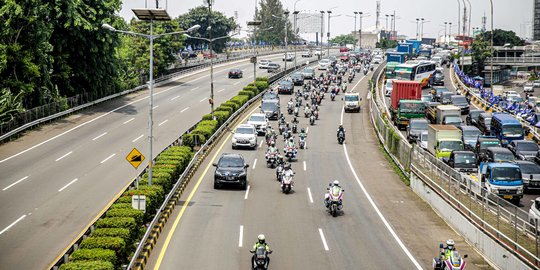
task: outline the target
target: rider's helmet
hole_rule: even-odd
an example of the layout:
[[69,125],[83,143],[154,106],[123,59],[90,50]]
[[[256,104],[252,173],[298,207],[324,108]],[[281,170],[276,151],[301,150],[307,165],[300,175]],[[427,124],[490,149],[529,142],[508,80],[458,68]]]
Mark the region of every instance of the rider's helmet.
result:
[[454,240],[450,239],[449,238],[446,242],[448,250],[449,249],[450,250],[454,250]]
[[305,131],[305,129],[303,128],[301,128],[301,133],[304,133]]
[[339,181],[338,180],[334,180],[333,183],[334,186],[339,186]]
[[275,147],[275,142],[272,142],[271,145],[271,147]]
[[292,143],[294,142],[292,137],[291,139],[290,137],[289,142]]
[[285,171],[286,170],[290,170],[291,168],[291,164],[290,163],[286,163],[284,166]]
[[287,129],[289,127],[289,123],[287,121],[286,125]]
[[260,234],[259,236],[258,234],[258,243],[263,244],[265,244],[265,238],[264,234]]
[[339,125],[339,129],[343,129],[343,125]]

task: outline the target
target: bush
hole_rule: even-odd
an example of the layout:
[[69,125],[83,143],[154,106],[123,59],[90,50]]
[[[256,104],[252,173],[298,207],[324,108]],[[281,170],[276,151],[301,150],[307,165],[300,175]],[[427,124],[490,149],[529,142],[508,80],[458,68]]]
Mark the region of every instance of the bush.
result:
[[268,82],[268,77],[256,77],[256,82],[260,81],[267,82]]
[[256,86],[259,92],[260,92],[268,88],[268,82],[266,81],[257,81],[256,84]]
[[218,121],[216,120],[204,120],[200,122],[199,123],[197,126],[208,126],[212,127],[214,131],[217,130],[218,126]]
[[139,190],[131,190],[125,191],[123,195],[131,196],[134,195],[146,195],[146,206],[147,212],[146,210],[147,215],[152,215],[160,205],[159,204],[163,201],[165,196],[164,189],[162,185],[158,185],[153,182],[152,186],[147,185],[148,180],[144,180],[140,182]]
[[238,95],[230,99],[230,101],[235,103],[240,107],[241,107],[248,101],[248,97],[246,96]]
[[232,114],[234,111],[235,110],[231,107],[223,104],[221,105],[214,110],[217,111],[225,111],[229,113],[230,114]]
[[81,248],[76,251],[69,256],[70,261],[104,261],[112,263],[113,265],[117,265],[117,258],[114,250],[107,249],[103,249],[99,248],[93,249],[89,249]]
[[248,99],[251,99],[255,94],[255,92],[246,90],[242,90],[244,91],[241,91],[237,94],[240,95],[248,96]]
[[129,229],[121,228],[97,228],[99,229],[95,229],[91,236],[98,237],[119,237],[123,238],[126,242],[127,243],[131,241],[130,233]]
[[132,200],[131,196],[122,196],[114,203],[117,204],[128,204],[128,202],[131,206]]
[[199,134],[184,134],[182,137],[182,144],[183,146],[187,146],[191,148],[195,147],[197,145],[203,145],[206,141],[205,137],[203,135]]
[[227,101],[222,104],[224,106],[229,106],[229,107],[233,108],[233,112],[234,112],[240,108],[240,106],[236,103],[231,101]]
[[[214,114],[220,126],[232,115],[225,111],[215,111]],[[245,97],[247,96],[242,96]]]
[[260,92],[258,88],[259,87],[253,86],[247,86],[242,89],[245,91],[251,91],[255,93],[256,94],[258,94]]
[[143,224],[144,220],[143,219],[144,215],[143,211],[132,208],[128,208],[130,209],[111,209],[106,212],[106,217],[129,217],[134,218],[136,223],[139,224]]
[[75,262],[71,262],[64,264],[61,265],[59,269],[62,270],[115,270],[114,266],[111,262],[103,261],[79,261]]
[[[128,229],[132,238],[136,238],[139,234],[139,225],[135,223],[135,219],[134,218],[126,217],[112,217],[110,218],[105,218],[99,219],[96,223],[96,228],[121,228]],[[101,247],[88,247],[91,248],[103,248]]]
[[[204,136],[206,140],[211,137],[214,132],[214,129],[210,126],[202,126],[199,125],[190,133],[195,134],[200,134]],[[216,115],[216,112],[214,112],[214,115]],[[217,116],[216,117],[217,119]],[[219,120],[218,121],[219,123]]]
[[204,116],[203,114],[202,120],[213,120],[212,117],[212,115],[210,114],[205,114]]
[[119,209],[132,208],[131,202],[129,203],[121,203],[115,202],[117,203],[112,204],[110,208],[111,209]]
[[127,258],[126,244],[123,238],[117,237],[95,237],[91,236],[86,239],[82,241],[80,245],[81,249],[106,249],[113,250],[118,258]]

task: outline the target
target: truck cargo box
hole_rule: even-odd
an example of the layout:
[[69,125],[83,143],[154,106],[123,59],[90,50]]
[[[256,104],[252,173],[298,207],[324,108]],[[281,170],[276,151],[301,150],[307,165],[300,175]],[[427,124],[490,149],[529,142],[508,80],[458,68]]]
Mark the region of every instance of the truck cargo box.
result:
[[391,97],[391,109],[395,110],[398,108],[398,104],[399,100],[407,99],[408,100],[420,100],[422,94],[421,83],[414,81],[407,81],[393,80],[393,85]]

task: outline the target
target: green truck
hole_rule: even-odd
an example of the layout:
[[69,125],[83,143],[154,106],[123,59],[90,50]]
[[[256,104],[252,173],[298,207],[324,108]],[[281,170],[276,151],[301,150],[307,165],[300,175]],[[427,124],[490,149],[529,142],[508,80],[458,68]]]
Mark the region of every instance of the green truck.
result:
[[420,118],[425,117],[425,103],[421,99],[422,90],[419,82],[411,81],[404,81],[394,80],[392,84],[391,105],[390,109],[392,116],[392,120],[399,129],[404,129],[408,124],[410,119],[415,118]]

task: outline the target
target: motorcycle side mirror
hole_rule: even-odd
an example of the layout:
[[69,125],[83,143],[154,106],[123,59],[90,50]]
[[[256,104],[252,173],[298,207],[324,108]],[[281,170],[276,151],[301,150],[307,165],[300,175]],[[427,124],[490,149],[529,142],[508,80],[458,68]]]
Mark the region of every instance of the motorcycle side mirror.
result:
[[213,163],[212,166],[217,167],[217,164],[215,163]]
[[249,164],[245,164],[245,168],[248,168],[249,166]]
[[341,98],[342,101],[345,99]]
[[462,257],[464,258],[468,258],[468,254],[466,254]]
[[441,242],[439,246],[442,250],[444,248],[444,244],[442,243]]
[[330,183],[327,185],[330,187],[333,185]]

